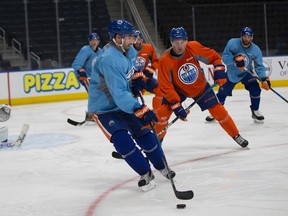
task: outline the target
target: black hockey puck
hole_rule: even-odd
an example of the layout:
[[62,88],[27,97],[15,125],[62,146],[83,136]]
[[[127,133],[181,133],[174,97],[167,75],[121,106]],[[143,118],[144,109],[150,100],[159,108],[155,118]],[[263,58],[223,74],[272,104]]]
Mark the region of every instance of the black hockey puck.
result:
[[186,208],[186,204],[177,204],[176,208],[177,206],[177,209],[182,209]]

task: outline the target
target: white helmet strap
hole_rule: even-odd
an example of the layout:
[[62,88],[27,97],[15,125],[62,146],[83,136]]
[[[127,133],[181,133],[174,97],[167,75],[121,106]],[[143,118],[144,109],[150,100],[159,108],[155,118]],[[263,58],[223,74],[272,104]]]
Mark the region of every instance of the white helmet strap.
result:
[[113,38],[113,42],[118,46],[120,47],[123,52],[125,52],[125,50],[123,46],[124,44],[124,40],[121,36],[121,44],[118,44],[115,39],[116,38]]

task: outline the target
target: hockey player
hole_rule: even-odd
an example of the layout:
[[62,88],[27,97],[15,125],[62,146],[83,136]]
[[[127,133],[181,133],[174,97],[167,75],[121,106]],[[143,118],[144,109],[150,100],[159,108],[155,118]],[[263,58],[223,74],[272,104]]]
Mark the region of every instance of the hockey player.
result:
[[[0,104],[0,122],[2,122],[7,121],[10,117],[11,112],[11,108],[10,106],[6,104],[2,104],[1,106]],[[5,142],[7,143],[8,139],[8,129],[5,125],[4,127],[0,127],[0,145]]]
[[88,37],[89,45],[86,45],[81,48],[74,60],[72,64],[73,69],[75,74],[79,81],[85,88],[88,91],[90,77],[91,77],[92,64],[94,64],[96,60],[96,57],[99,57],[102,53],[102,49],[98,47],[98,46],[100,42],[100,38],[97,33],[92,33],[88,35]]
[[[263,123],[264,117],[259,111],[260,99],[261,90],[257,81],[255,77],[248,73],[244,68],[248,68],[248,70],[253,71],[253,65],[254,65],[256,74],[262,81],[262,88],[268,91],[271,84],[268,77],[267,77],[265,68],[263,64],[262,53],[260,49],[257,45],[252,42],[254,35],[253,30],[249,27],[245,27],[241,29],[240,38],[233,38],[229,40],[226,46],[222,55],[222,61],[226,64],[227,68],[228,81],[218,90],[217,96],[220,102],[224,104],[227,96],[232,96],[232,91],[236,84],[240,81],[245,87],[245,89],[249,91],[250,97],[250,107],[252,114],[252,118],[257,122]],[[211,116],[207,116],[206,119],[208,121],[212,121],[215,119]]]
[[[102,49],[98,47],[98,46],[100,42],[100,38],[97,33],[90,33],[88,36],[89,45],[86,45],[81,48],[74,60],[72,64],[73,69],[76,76],[79,81],[85,88],[88,93],[88,89],[91,75],[92,66],[96,62],[98,57],[103,53]],[[85,120],[86,121],[94,121],[86,111]]]
[[155,112],[161,103],[163,94],[161,92],[157,79],[155,79],[154,75],[158,69],[159,60],[155,49],[152,45],[147,43],[143,43],[143,37],[142,33],[138,30],[137,29],[134,33],[136,39],[133,45],[135,49],[136,49],[138,53],[138,57],[136,63],[136,71],[134,76],[135,78],[133,81],[135,89],[133,89],[136,93],[137,94],[140,90],[144,91],[146,90],[149,92],[154,94],[152,105]]
[[[187,33],[183,27],[175,27],[170,32],[170,39],[172,46],[171,48],[164,52],[160,59],[160,65],[158,73],[158,82],[162,92],[164,93],[164,99],[161,106],[157,111],[157,117],[159,121],[156,125],[156,130],[158,134],[163,128],[167,126],[169,118],[173,112],[182,120],[186,121],[187,113],[181,104],[187,97],[197,100],[210,86],[200,68],[199,61],[200,61],[206,64],[214,64],[214,79],[220,87],[227,81],[226,76],[225,69],[220,56],[215,50],[205,47],[196,41],[188,41]],[[218,100],[213,90],[211,90],[197,102],[202,111],[208,109],[211,114],[219,123],[224,130],[243,148],[248,145],[248,141],[241,136],[234,122],[222,104]],[[163,139],[165,132],[158,138]]]
[[104,48],[104,53],[93,67],[91,80],[89,88],[88,103],[88,110],[109,141],[113,144],[117,152],[121,154],[124,159],[131,168],[141,176],[137,184],[145,191],[155,187],[154,177],[149,164],[135,143],[141,148],[155,168],[161,172],[167,178],[174,177],[176,173],[165,167],[163,160],[163,154],[161,148],[157,143],[155,138],[151,131],[144,126],[150,123],[158,121],[155,115],[145,104],[140,104],[133,95],[130,89],[130,82],[134,72],[134,68],[137,57],[137,53],[133,46],[134,38],[134,28],[131,23],[125,20],[113,20],[108,27],[108,32],[111,40]]

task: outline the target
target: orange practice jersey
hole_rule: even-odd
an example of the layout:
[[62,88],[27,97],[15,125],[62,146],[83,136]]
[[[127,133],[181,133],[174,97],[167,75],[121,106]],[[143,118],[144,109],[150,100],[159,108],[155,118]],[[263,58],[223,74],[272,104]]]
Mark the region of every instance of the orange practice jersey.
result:
[[151,63],[151,67],[155,69],[158,69],[159,60],[157,56],[156,52],[153,46],[149,44],[145,44],[145,42],[142,46],[141,50],[138,51],[138,59],[141,58],[141,61],[144,62],[145,62],[144,67],[145,68],[146,68],[149,62],[150,59]]
[[158,71],[158,82],[162,92],[167,100],[171,103],[180,102],[180,98],[178,94],[179,93],[185,96],[193,98],[199,95],[203,91],[207,81],[204,74],[201,70],[199,62],[200,61],[206,64],[222,64],[221,57],[215,50],[209,48],[202,45],[198,42],[194,41],[187,42],[185,53],[179,57],[171,56],[170,52],[172,48],[168,49],[161,57],[160,59]]

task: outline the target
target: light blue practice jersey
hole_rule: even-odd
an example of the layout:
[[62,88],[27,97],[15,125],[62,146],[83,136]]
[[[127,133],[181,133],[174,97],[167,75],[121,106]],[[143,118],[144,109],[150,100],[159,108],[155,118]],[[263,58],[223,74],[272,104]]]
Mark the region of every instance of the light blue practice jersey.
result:
[[242,78],[246,75],[247,71],[242,71],[238,69],[235,65],[234,59],[237,55],[242,54],[245,56],[245,67],[251,71],[254,69],[258,76],[261,78],[267,77],[266,74],[266,70],[263,64],[262,52],[258,46],[252,42],[249,48],[244,48],[241,43],[241,39],[239,38],[234,38],[229,40],[224,50],[222,55],[222,59],[223,63],[227,66],[227,75],[230,81],[234,83],[236,83],[240,82]]
[[103,52],[101,48],[98,47],[96,51],[96,53],[89,44],[81,48],[74,60],[72,64],[72,66],[74,70],[75,75],[78,77],[79,75],[77,71],[81,68],[84,68],[86,73],[87,77],[91,77],[92,65],[95,60],[96,62],[96,58],[97,58],[102,55]]
[[127,113],[132,113],[135,108],[141,107],[141,106],[137,99],[133,97],[132,93],[130,89],[130,84],[134,71],[134,67],[136,62],[137,56],[137,52],[133,46],[131,45],[126,57],[120,49],[116,47],[113,42],[108,43],[103,50],[104,50],[103,55],[99,57],[94,65],[92,70],[92,74],[89,87],[88,106],[88,112],[98,114],[116,111],[121,110]]

